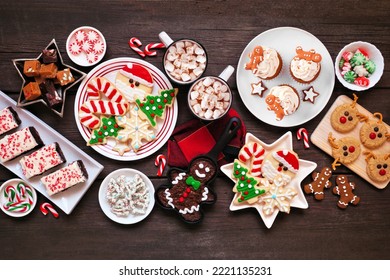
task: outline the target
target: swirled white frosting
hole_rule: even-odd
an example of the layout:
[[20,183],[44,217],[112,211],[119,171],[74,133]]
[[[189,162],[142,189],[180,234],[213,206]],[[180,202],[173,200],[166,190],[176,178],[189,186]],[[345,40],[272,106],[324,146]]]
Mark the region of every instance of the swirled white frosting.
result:
[[309,82],[314,79],[314,78],[320,70],[320,63],[317,63],[312,61],[308,61],[304,59],[298,59],[300,60],[293,59],[290,65],[290,69],[295,78],[302,80],[302,81]]
[[289,86],[285,85],[281,85],[283,86],[276,86],[272,88],[271,89],[269,94],[274,95],[280,103],[280,104],[283,109],[285,115],[290,115],[296,111],[300,103],[298,94]]
[[278,69],[281,62],[276,51],[276,50],[266,47],[262,46],[263,50],[263,60],[258,64],[256,69],[252,72],[260,78],[265,79],[272,77],[276,74],[277,69]]

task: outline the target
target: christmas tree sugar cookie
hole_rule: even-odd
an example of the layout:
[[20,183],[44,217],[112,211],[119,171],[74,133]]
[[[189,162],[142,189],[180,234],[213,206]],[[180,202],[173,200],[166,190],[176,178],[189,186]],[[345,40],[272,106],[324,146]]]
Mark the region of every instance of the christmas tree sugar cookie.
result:
[[118,125],[116,121],[114,116],[110,116],[112,117],[102,117],[101,120],[101,125],[99,128],[92,131],[90,140],[88,141],[87,145],[103,144],[103,145],[107,143],[107,138],[111,137],[113,138],[117,137],[118,133],[121,129]]
[[131,116],[117,116],[116,120],[119,126],[123,128],[119,132],[117,136],[117,140],[122,143],[126,142],[130,144],[135,153],[141,148],[141,146],[156,139],[155,133],[150,124],[147,120],[142,120],[139,115],[140,110],[135,104],[131,106],[129,111]]
[[260,188],[259,185],[260,182],[259,179],[254,177],[249,174],[249,169],[237,159],[234,162],[233,175],[232,173],[233,178],[238,179],[233,189],[233,192],[240,193],[239,197],[233,203],[239,204],[243,202],[246,202],[250,204],[256,203],[258,200],[258,196],[259,196],[265,193],[265,190]]
[[157,117],[164,118],[165,111],[167,107],[172,105],[176,96],[178,92],[178,88],[173,88],[175,89],[160,90],[158,95],[150,95],[146,96],[146,101],[139,100],[141,99],[136,99],[136,103],[140,110],[139,114],[142,119],[147,119],[154,128],[157,125],[156,120]]

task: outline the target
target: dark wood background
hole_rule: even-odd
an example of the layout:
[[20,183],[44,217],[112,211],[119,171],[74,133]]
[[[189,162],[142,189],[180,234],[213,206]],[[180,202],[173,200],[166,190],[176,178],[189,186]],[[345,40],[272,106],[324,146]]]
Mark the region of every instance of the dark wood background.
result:
[[[338,168],[336,174],[344,173],[359,186],[356,191],[362,202],[356,207],[350,206],[344,212],[336,206],[338,198],[328,191],[325,200],[318,202],[308,195],[309,210],[293,208],[290,214],[279,214],[273,227],[268,231],[255,209],[230,212],[229,207],[233,194],[231,180],[222,175],[215,181],[214,189],[218,196],[217,204],[206,208],[204,222],[193,227],[184,223],[171,213],[156,206],[148,218],[139,224],[125,226],[117,224],[108,219],[100,209],[97,197],[100,184],[106,175],[117,169],[127,167],[139,169],[150,177],[156,187],[167,180],[155,176],[154,155],[136,162],[118,162],[104,157],[87,147],[76,126],[73,111],[75,87],[68,96],[63,120],[39,105],[27,108],[106,167],[69,217],[60,210],[60,219],[41,215],[38,207],[28,216],[22,219],[14,219],[0,212],[0,259],[390,259],[390,189],[378,190],[344,167]],[[228,63],[236,67],[241,53],[250,40],[262,32],[279,26],[292,26],[306,30],[320,39],[328,49],[333,59],[344,45],[359,40],[371,42],[380,49],[385,59],[385,71],[379,83],[373,88],[359,94],[359,103],[372,112],[383,112],[386,123],[390,121],[389,105],[390,71],[390,1],[328,1],[163,1],[84,1],[72,0],[64,1],[21,0],[17,1],[0,1],[0,89],[16,100],[21,87],[21,80],[11,62],[13,58],[34,58],[55,37],[65,62],[74,65],[66,55],[65,44],[67,37],[73,29],[85,25],[94,26],[104,34],[109,47],[104,60],[125,56],[139,58],[128,46],[128,39],[136,35],[144,44],[157,41],[159,32],[166,31],[174,38],[192,37],[201,42],[208,51],[209,63],[206,74],[218,74]],[[234,77],[229,81],[234,93],[234,108],[240,113],[249,131],[267,143],[273,142],[288,130],[270,126],[258,120],[242,105]],[[330,165],[333,159],[312,145],[308,151],[294,138],[294,148],[302,158],[314,161],[321,167]],[[336,79],[333,95],[323,112],[305,125],[309,132],[313,131],[337,96],[343,93],[351,96],[352,92],[344,88]],[[186,87],[180,87],[178,125],[192,118],[186,106]],[[162,70],[162,51],[158,51],[158,56],[144,59]],[[16,176],[0,166],[0,182]],[[38,205],[47,200],[39,194]],[[92,68],[75,67],[87,73]],[[166,145],[158,152],[166,154]],[[290,128],[294,135],[297,127]],[[303,183],[311,181],[307,177]]]

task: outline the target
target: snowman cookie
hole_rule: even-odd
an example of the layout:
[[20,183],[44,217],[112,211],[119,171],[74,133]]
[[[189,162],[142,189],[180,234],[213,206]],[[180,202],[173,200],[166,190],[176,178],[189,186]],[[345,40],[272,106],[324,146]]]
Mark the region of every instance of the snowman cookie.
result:
[[214,203],[216,198],[215,194],[211,190],[208,185],[215,177],[217,173],[216,167],[212,161],[206,158],[198,158],[192,161],[187,171],[176,169],[171,169],[168,173],[168,178],[170,182],[170,186],[161,186],[156,192],[155,196],[157,201],[163,208],[168,209],[176,210],[179,215],[187,222],[192,223],[198,222],[202,219],[203,215],[201,211],[201,205],[205,203]]

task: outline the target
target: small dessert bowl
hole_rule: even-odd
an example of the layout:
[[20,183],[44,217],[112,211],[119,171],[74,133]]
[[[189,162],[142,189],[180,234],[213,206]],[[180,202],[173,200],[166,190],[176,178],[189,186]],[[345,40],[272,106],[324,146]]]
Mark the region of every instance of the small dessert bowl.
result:
[[163,64],[164,70],[169,78],[175,83],[183,85],[191,84],[201,77],[207,68],[208,58],[204,47],[199,43],[191,39],[182,39],[173,41],[166,32],[162,31],[159,35],[160,40],[167,47],[163,59]]
[[10,216],[15,217],[22,217],[28,215],[34,208],[37,202],[37,195],[35,189],[31,186],[19,178],[14,178],[16,179],[11,179],[3,183],[0,188],[0,207],[3,212]]
[[[371,43],[360,41],[356,41],[347,45],[340,51],[335,60],[335,72],[338,79],[343,86],[354,91],[364,91],[374,86],[380,79],[383,73],[384,67],[384,60],[380,51]],[[348,60],[357,52],[361,52],[366,61],[359,65],[357,65],[359,69],[355,70],[355,65]],[[367,71],[365,66],[369,60],[371,71]],[[360,73],[354,73],[358,71]],[[346,72],[348,76],[345,76]]]
[[232,102],[232,92],[227,82],[228,80],[235,70],[233,66],[228,65],[218,77],[214,76],[209,76],[203,77],[195,82],[191,87],[188,93],[188,104],[193,114],[197,117],[203,120],[208,121],[216,120],[224,116],[230,109]]

